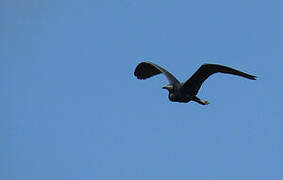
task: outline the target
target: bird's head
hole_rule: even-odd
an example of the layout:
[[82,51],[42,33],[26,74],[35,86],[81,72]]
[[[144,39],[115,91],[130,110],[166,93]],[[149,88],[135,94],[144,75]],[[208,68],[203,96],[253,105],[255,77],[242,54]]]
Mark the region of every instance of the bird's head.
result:
[[162,89],[166,89],[170,92],[173,92],[173,85],[169,84],[169,85],[162,87]]

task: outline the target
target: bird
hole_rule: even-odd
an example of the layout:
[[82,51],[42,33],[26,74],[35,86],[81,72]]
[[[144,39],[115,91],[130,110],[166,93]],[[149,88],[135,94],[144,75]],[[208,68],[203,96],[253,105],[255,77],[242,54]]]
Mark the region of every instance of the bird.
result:
[[166,89],[169,93],[168,96],[169,100],[173,102],[186,103],[190,101],[196,102],[202,105],[207,105],[211,103],[206,100],[202,100],[197,97],[198,92],[202,85],[205,80],[210,76],[216,73],[220,73],[229,74],[240,76],[252,80],[256,80],[257,77],[226,66],[217,64],[202,64],[196,72],[188,79],[184,82],[181,83],[177,78],[161,66],[157,65],[152,62],[142,62],[137,65],[135,69],[134,74],[137,78],[137,79],[144,80],[156,75],[163,73],[166,77],[169,82],[167,86],[162,87],[162,89]]

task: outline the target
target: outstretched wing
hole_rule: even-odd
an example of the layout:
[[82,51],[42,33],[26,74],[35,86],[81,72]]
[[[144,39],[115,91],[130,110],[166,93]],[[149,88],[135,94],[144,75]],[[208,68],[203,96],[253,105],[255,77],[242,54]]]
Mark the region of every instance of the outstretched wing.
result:
[[173,75],[163,68],[151,62],[143,62],[139,64],[138,65],[134,71],[134,75],[139,79],[146,79],[159,74],[162,73],[165,75],[168,80],[170,84],[174,85],[175,84],[179,84],[179,82]]
[[198,92],[203,82],[211,75],[218,72],[227,74],[231,74],[244,77],[252,80],[256,80],[256,76],[251,75],[226,66],[215,64],[204,64],[183,84],[183,87],[182,87],[185,92],[189,92],[195,94],[195,96]]

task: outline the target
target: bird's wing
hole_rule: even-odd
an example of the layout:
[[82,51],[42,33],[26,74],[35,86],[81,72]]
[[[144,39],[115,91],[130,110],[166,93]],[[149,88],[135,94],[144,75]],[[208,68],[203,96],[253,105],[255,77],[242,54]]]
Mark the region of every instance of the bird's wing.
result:
[[203,82],[211,75],[218,72],[223,73],[236,75],[253,80],[257,79],[256,78],[256,76],[250,75],[246,73],[242,72],[232,68],[221,65],[215,64],[204,64],[186,81],[183,85],[183,87],[182,87],[185,92],[188,92],[192,93],[196,95],[198,92]]
[[162,73],[165,75],[168,80],[170,84],[174,85],[175,84],[179,84],[179,82],[173,75],[163,68],[151,62],[143,62],[139,64],[138,65],[134,71],[134,75],[139,79],[146,79],[159,74]]

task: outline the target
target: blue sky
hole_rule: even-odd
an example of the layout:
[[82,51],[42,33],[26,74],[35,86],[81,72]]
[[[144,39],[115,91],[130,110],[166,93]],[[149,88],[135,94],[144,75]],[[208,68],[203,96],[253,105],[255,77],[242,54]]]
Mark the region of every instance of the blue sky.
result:
[[[83,0],[79,1],[71,0],[51,1],[19,0],[15,1],[1,0],[0,5],[0,78],[1,82],[0,95],[1,118],[0,125],[0,180],[78,180],[116,180],[185,179],[250,180],[283,179],[283,98],[282,94],[283,84],[283,34],[283,1],[260,1],[250,0],[226,1],[222,0],[210,1],[205,0],[197,1],[153,1],[107,0],[97,1]],[[142,61],[152,61],[166,68],[182,81],[190,77],[202,63],[217,63],[227,65],[259,77],[257,82],[238,77],[220,74],[214,75],[205,82],[199,93],[199,98],[211,101],[210,105],[202,106],[193,102],[187,104],[173,103],[168,100],[166,91],[160,88],[168,83],[164,76],[160,75],[144,81],[137,80],[133,75],[134,67]]]

